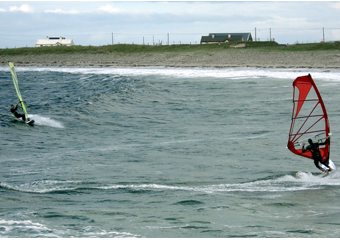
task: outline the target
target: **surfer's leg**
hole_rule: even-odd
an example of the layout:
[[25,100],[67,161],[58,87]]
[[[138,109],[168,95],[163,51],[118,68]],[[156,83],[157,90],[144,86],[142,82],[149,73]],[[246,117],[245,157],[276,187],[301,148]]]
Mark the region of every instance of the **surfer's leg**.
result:
[[23,114],[21,114],[21,117],[23,121],[26,121],[25,115]]
[[329,166],[329,159],[328,159],[324,162],[320,161],[321,163],[329,169],[329,171],[330,171],[334,170]]

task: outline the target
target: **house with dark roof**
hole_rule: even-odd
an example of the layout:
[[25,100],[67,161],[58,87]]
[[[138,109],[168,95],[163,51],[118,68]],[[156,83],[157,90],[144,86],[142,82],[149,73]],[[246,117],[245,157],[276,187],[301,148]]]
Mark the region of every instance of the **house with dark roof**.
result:
[[253,41],[251,34],[252,33],[211,33],[207,36],[202,36],[201,40],[201,44],[222,43],[224,42],[243,41]]

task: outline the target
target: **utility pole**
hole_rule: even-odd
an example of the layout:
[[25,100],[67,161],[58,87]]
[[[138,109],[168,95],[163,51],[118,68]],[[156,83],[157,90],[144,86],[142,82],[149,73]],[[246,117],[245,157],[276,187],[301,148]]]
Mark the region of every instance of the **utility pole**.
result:
[[170,44],[169,37],[169,33],[167,34],[168,42],[167,40],[169,46]]
[[257,38],[257,34],[256,27],[255,28],[255,42]]
[[272,38],[271,37],[271,27],[270,30],[270,42]]
[[325,42],[325,38],[324,27],[323,28],[323,42]]
[[113,44],[113,32],[112,34],[112,46]]

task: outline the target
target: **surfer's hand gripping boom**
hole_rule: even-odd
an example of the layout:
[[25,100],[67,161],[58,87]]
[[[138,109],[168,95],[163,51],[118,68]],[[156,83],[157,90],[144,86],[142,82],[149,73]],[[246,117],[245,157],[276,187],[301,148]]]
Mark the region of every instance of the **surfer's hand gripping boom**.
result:
[[21,103],[23,103],[27,105],[28,104],[24,101],[19,101],[17,105],[15,105],[21,107]]

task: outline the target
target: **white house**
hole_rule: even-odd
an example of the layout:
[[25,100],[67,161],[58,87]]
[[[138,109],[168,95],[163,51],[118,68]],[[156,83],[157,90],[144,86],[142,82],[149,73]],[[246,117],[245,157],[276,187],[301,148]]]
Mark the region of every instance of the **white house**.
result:
[[46,39],[38,39],[36,43],[35,47],[50,46],[62,46],[60,45],[67,46],[73,46],[74,44],[73,40],[71,39],[65,39],[65,37],[48,37],[47,35]]

